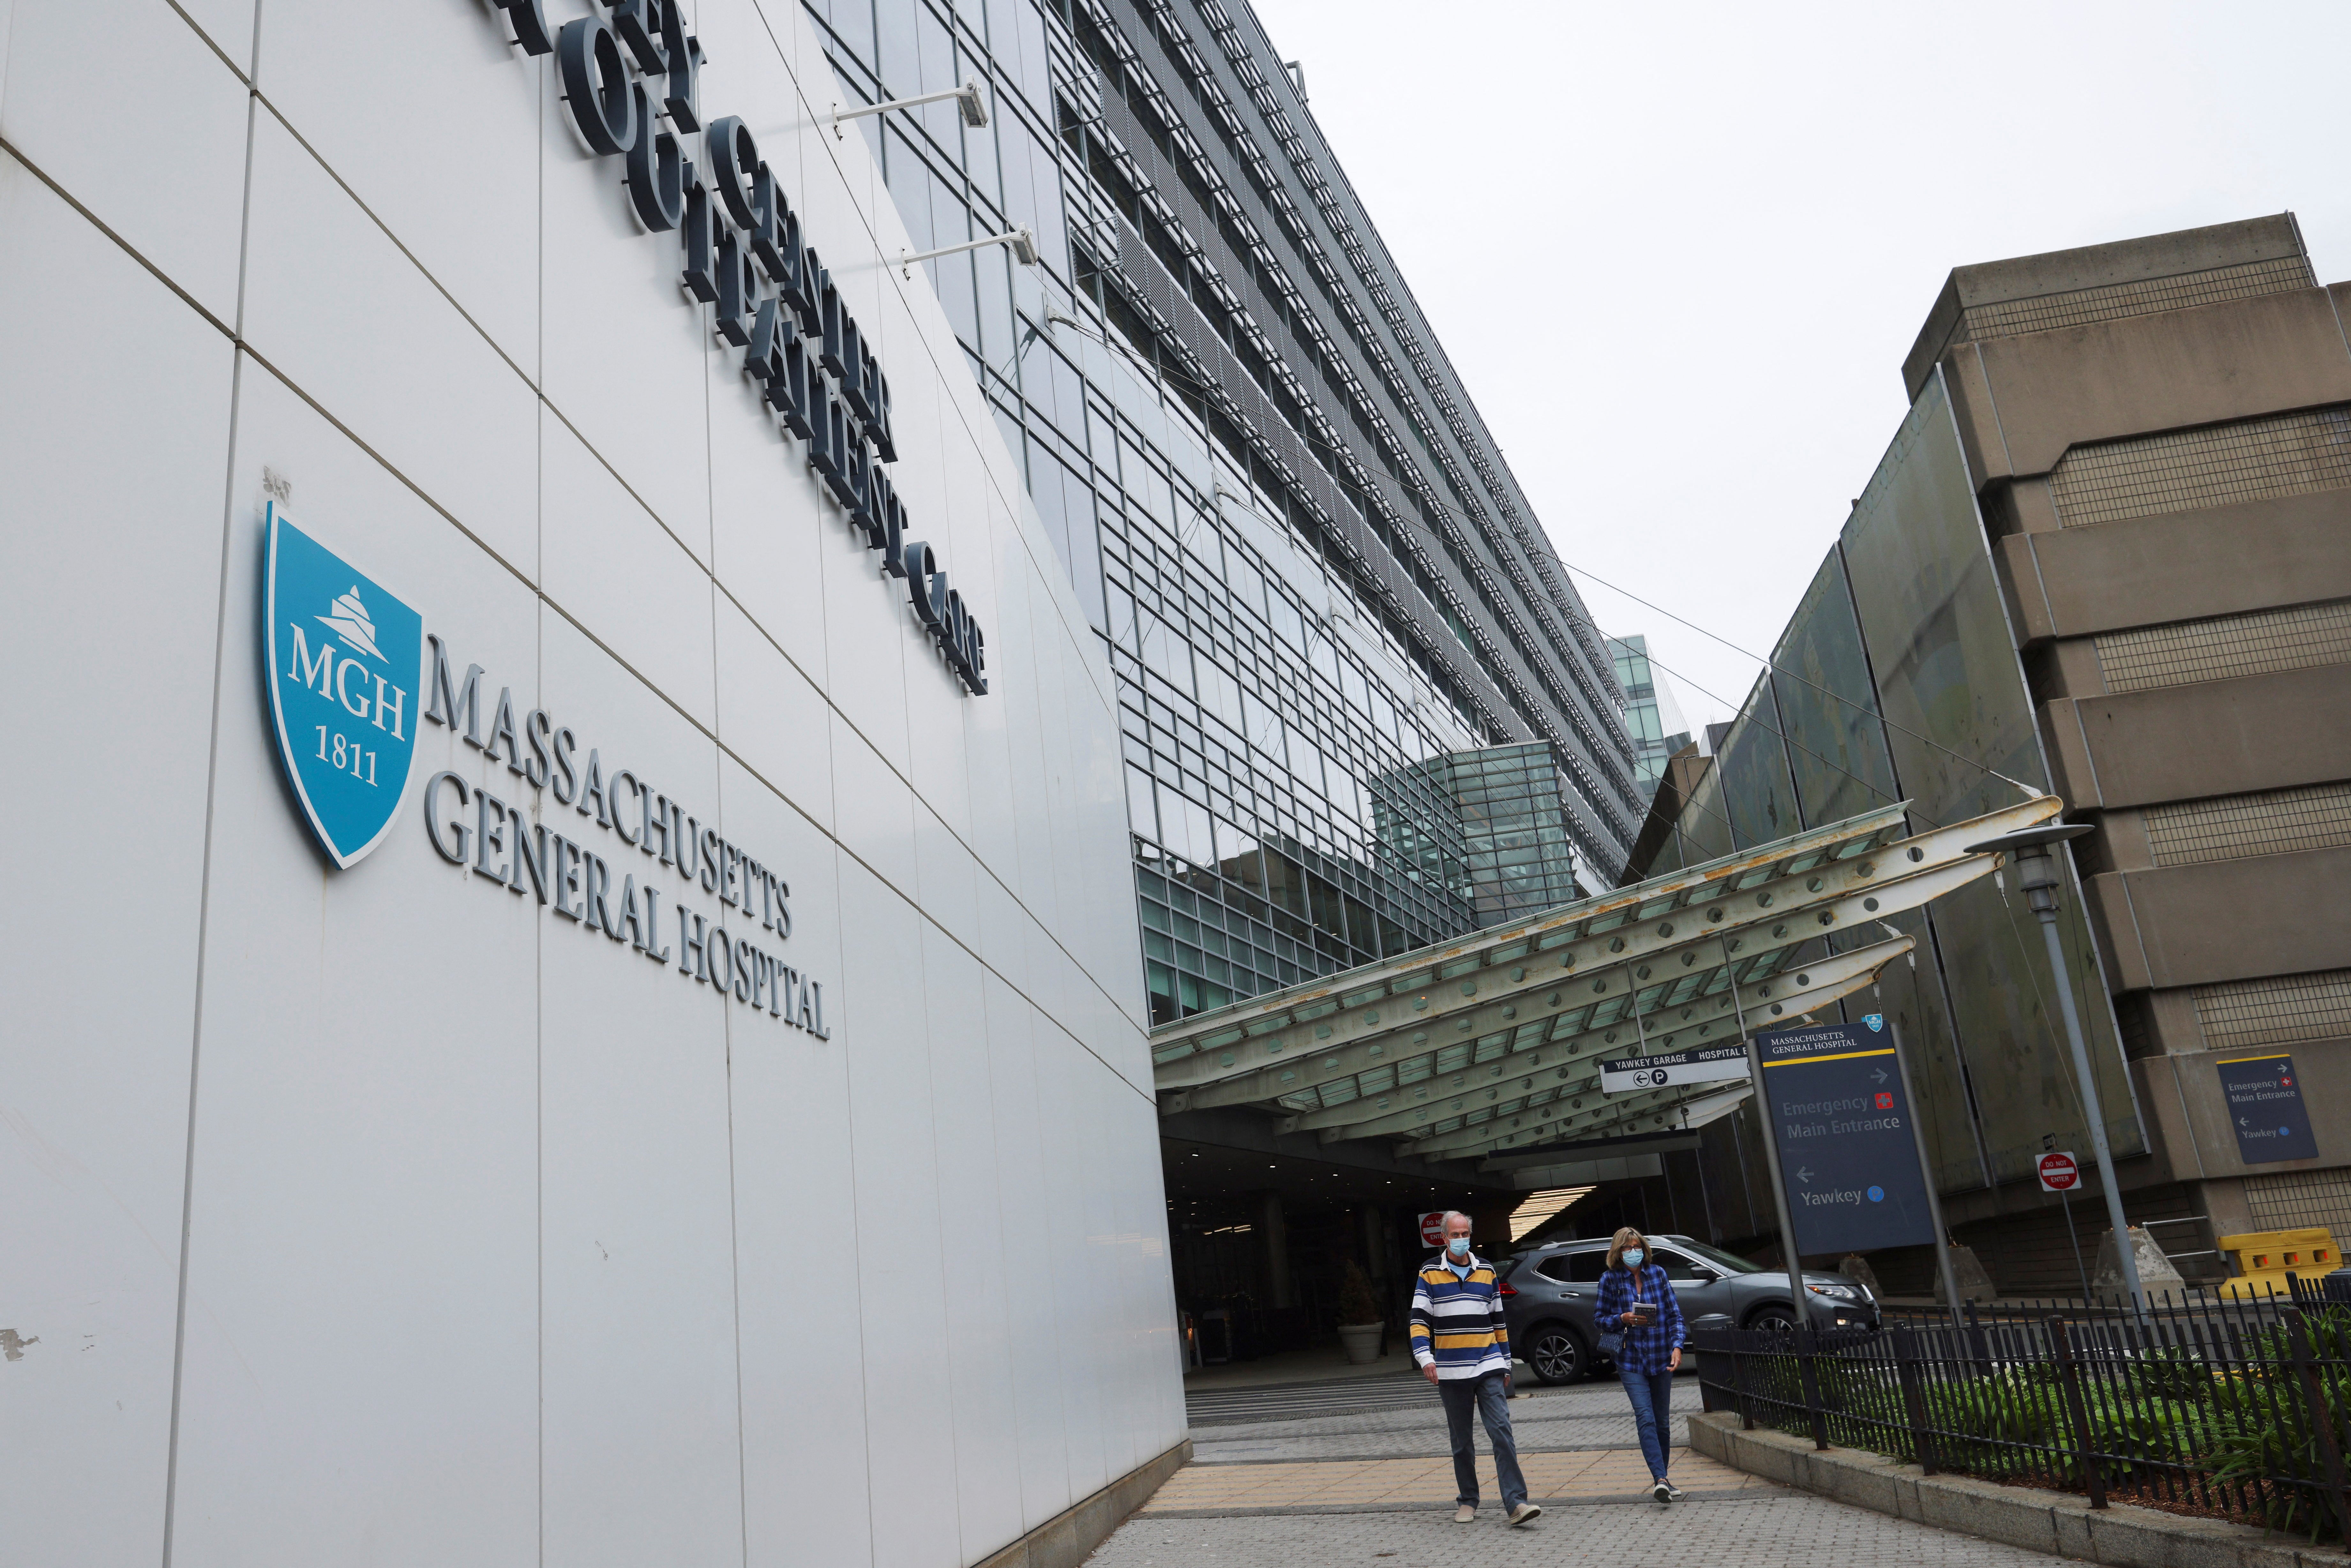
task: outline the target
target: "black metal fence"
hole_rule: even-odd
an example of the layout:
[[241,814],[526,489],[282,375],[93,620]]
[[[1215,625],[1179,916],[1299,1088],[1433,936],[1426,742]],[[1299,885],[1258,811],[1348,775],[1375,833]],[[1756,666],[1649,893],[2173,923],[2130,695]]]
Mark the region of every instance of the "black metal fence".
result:
[[2086,1493],[2094,1510],[2114,1499],[2340,1540],[2351,1520],[2345,1458],[2351,1430],[2351,1307],[2296,1283],[2294,1295],[2158,1297],[2138,1312],[2123,1300],[1914,1316],[1879,1330],[1778,1332],[1703,1327],[1692,1333],[1708,1410],[1736,1410],[1744,1422],[1809,1437],[1818,1448],[1844,1445],[1897,1457],[1923,1467]]

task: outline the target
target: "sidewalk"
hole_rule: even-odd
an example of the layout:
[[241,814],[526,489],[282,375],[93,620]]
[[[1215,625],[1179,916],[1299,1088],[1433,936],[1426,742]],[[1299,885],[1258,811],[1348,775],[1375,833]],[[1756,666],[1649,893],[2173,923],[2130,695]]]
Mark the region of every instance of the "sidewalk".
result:
[[[1449,1456],[1339,1461],[1193,1464],[1170,1478],[1136,1517],[1235,1516],[1239,1514],[1448,1510],[1458,1496]],[[1573,1503],[1647,1501],[1648,1469],[1638,1451],[1604,1450],[1523,1453],[1520,1458],[1531,1499],[1548,1507]],[[1768,1490],[1772,1484],[1683,1449],[1675,1456],[1674,1479],[1696,1500]],[[1481,1436],[1479,1460],[1481,1499],[1489,1511],[1499,1511],[1499,1488]]]
[[[1521,1529],[1505,1525],[1485,1437],[1478,1437],[1481,1509],[1475,1523],[1452,1523],[1455,1487],[1443,1411],[1433,1396],[1385,1408],[1314,1414],[1308,1399],[1286,1400],[1280,1376],[1237,1385],[1266,1396],[1261,1418],[1196,1429],[1193,1462],[1175,1473],[1088,1561],[1096,1568],[1538,1568],[1587,1561],[1629,1568],[1701,1568],[1733,1562],[1740,1568],[2051,1568],[2051,1557],[1850,1505],[1752,1475],[1677,1445],[1670,1468],[1687,1500],[1668,1506],[1653,1501],[1623,1390],[1611,1381],[1546,1389],[1511,1406],[1522,1470],[1544,1516]],[[1329,1380],[1333,1364],[1285,1357],[1267,1372]],[[1675,1387],[1677,1437],[1699,1397],[1694,1379]]]

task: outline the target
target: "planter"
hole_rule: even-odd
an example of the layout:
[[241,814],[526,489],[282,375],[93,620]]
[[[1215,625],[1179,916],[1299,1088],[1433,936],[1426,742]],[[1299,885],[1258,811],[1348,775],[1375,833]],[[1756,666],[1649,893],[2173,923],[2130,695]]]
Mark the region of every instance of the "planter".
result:
[[1378,1358],[1384,1332],[1384,1323],[1375,1322],[1368,1323],[1338,1326],[1338,1331],[1349,1364],[1365,1364]]

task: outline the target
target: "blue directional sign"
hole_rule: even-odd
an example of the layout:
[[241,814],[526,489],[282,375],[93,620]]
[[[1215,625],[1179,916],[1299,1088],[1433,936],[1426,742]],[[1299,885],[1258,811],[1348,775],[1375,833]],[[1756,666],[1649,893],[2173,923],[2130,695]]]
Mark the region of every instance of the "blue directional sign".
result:
[[2318,1151],[2292,1057],[2284,1053],[2220,1061],[2217,1070],[2242,1160],[2248,1164],[2317,1158]]
[[1934,1242],[1928,1197],[1891,1037],[1883,1031],[1883,1017],[1875,1016],[1858,1024],[1822,1025],[1758,1034],[1768,1115],[1778,1149],[1799,1253],[1806,1256]]

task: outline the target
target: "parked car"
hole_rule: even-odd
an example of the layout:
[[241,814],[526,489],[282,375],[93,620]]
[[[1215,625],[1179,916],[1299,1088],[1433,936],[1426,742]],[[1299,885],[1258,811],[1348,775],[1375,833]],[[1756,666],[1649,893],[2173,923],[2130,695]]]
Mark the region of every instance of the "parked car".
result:
[[[1596,1239],[1560,1242],[1520,1252],[1505,1261],[1501,1285],[1514,1354],[1542,1385],[1565,1384],[1588,1376],[1600,1360],[1593,1313],[1609,1242]],[[1682,1235],[1648,1237],[1653,1260],[1665,1269],[1687,1320],[1720,1313],[1740,1328],[1788,1330],[1798,1324],[1786,1271],[1763,1270],[1741,1258]],[[1837,1274],[1806,1271],[1802,1274],[1807,1317],[1814,1329],[1879,1327],[1879,1305],[1865,1288]]]

